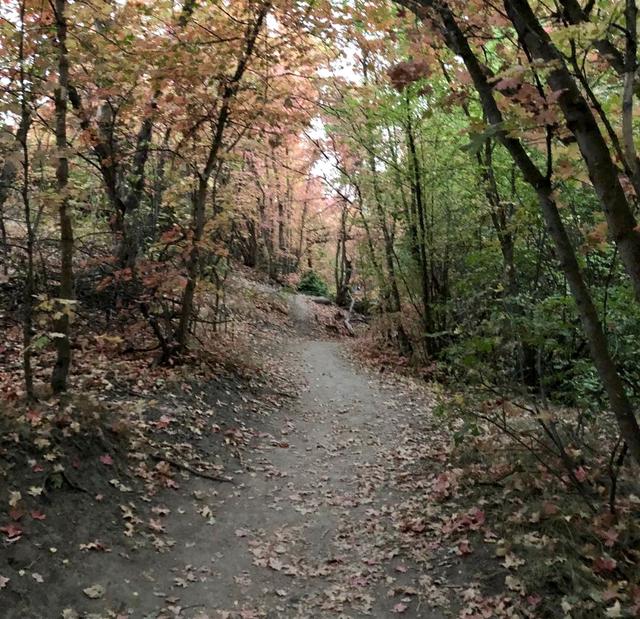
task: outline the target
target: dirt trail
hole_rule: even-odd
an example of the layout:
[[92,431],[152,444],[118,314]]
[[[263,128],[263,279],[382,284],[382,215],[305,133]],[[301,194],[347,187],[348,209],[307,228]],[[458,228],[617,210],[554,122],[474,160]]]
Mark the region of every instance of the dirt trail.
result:
[[[429,607],[445,595],[427,574],[427,550],[407,547],[391,518],[404,496],[392,481],[400,466],[402,443],[411,423],[423,412],[421,403],[355,368],[343,355],[340,343],[313,338],[313,311],[306,300],[294,296],[290,311],[299,335],[286,343],[281,358],[286,369],[299,377],[302,388],[299,398],[269,417],[257,433],[256,444],[245,453],[234,474],[235,485],[192,478],[164,501],[171,512],[162,519],[169,539],[176,541],[170,552],[158,553],[146,549],[138,553],[87,554],[80,583],[62,575],[52,594],[51,617],[59,617],[63,608],[72,608],[82,616],[181,617],[191,618],[242,617],[416,617],[433,618],[449,616]],[[81,590],[94,583],[104,586],[104,596],[92,602]]]

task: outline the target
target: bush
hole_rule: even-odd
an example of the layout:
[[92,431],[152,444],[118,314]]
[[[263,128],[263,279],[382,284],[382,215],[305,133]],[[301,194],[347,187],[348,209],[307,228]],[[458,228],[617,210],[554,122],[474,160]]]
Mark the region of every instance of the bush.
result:
[[315,296],[328,296],[329,292],[327,283],[316,273],[314,271],[310,270],[303,275],[298,286],[298,291],[304,294]]

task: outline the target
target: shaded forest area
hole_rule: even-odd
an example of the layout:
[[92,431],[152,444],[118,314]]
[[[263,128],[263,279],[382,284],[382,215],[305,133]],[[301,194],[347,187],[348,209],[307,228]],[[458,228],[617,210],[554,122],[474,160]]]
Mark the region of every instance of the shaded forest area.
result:
[[[438,402],[434,410],[449,445],[442,469],[423,489],[436,502],[447,501],[468,477],[474,504],[492,504],[498,532],[483,529],[485,515],[454,519],[447,525],[458,533],[484,532],[508,573],[503,586],[510,602],[480,603],[460,616],[629,617],[640,616],[640,425],[640,227],[636,218],[640,199],[638,13],[635,0],[397,0],[241,0],[5,0],[0,8],[0,326],[0,520],[4,549],[21,542],[25,512],[38,513],[62,486],[78,491],[68,463],[92,454],[111,467],[114,454],[144,453],[156,463],[219,478],[222,472],[188,453],[143,446],[148,439],[102,409],[129,394],[178,389],[191,379],[204,384],[214,376],[261,376],[257,331],[272,321],[278,334],[292,293],[301,292],[335,304],[315,318],[327,336],[348,336],[352,356],[369,367],[428,384]],[[0,598],[10,584],[0,565]],[[456,556],[472,554],[462,539]],[[232,432],[225,444],[243,443]]]

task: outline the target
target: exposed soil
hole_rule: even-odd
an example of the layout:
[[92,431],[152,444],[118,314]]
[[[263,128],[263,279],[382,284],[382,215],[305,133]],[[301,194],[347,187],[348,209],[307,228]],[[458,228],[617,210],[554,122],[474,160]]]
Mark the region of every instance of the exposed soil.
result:
[[[290,315],[295,328],[272,337],[264,348],[273,375],[287,378],[298,386],[299,397],[287,397],[275,383],[224,380],[199,386],[149,404],[150,419],[171,418],[162,431],[180,445],[182,423],[194,424],[198,430],[197,451],[218,464],[222,481],[203,478],[183,469],[161,493],[145,494],[143,486],[77,489],[66,485],[52,494],[46,522],[30,521],[31,533],[1,549],[0,574],[11,579],[0,592],[0,616],[12,619],[68,617],[187,617],[325,617],[396,616],[435,618],[453,615],[455,592],[463,592],[485,569],[495,572],[497,564],[479,551],[469,557],[457,540],[442,541],[441,524],[424,523],[408,512],[416,498],[415,488],[440,471],[438,455],[444,448],[442,434],[435,431],[430,391],[356,367],[345,355],[342,342],[323,339],[311,302],[298,296],[291,299]],[[470,521],[469,530],[483,529],[483,522]],[[433,518],[439,518],[434,497]],[[97,547],[79,548],[94,541]]]

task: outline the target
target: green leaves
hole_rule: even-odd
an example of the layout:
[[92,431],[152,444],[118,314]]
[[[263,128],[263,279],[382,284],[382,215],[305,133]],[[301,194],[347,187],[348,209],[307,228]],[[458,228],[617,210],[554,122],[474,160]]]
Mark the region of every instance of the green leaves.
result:
[[503,122],[498,124],[489,126],[484,130],[480,132],[471,131],[469,136],[470,142],[463,146],[462,150],[471,154],[472,155],[477,155],[480,151],[486,147],[487,140],[493,139],[500,133],[506,130],[506,124]]

